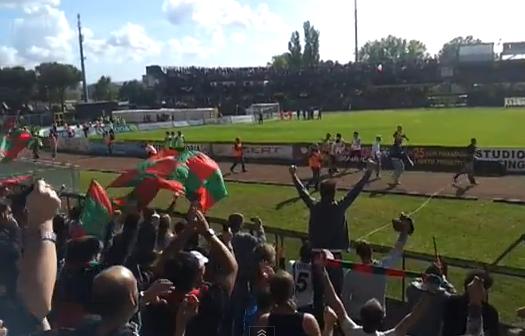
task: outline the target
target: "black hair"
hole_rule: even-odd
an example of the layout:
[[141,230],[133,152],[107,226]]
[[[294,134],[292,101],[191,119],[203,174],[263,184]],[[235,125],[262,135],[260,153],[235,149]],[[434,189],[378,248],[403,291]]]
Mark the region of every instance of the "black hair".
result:
[[365,303],[361,309],[360,314],[363,330],[366,334],[373,334],[382,327],[383,322],[385,315],[384,309],[381,305],[376,299],[372,299]]
[[76,263],[83,264],[91,261],[101,252],[102,248],[102,244],[96,237],[92,236],[83,236],[85,237],[78,238],[71,240],[67,243],[65,261],[66,259],[66,263]]
[[3,287],[5,295],[9,297],[16,297],[16,284],[18,276],[18,270],[17,263],[20,256],[20,251],[19,247],[15,242],[3,239],[0,239],[0,287]]
[[369,243],[363,240],[360,240],[355,243],[355,250],[357,255],[362,259],[368,259],[372,257],[372,253],[373,253],[372,249]]
[[237,213],[233,213],[235,214],[231,214],[228,218],[228,224],[231,229],[233,233],[240,231],[244,223],[244,219],[242,215]]
[[300,249],[299,253],[301,262],[307,263],[311,262],[312,256],[312,249],[311,245],[309,241],[305,240],[300,248]]
[[328,179],[321,182],[320,187],[320,191],[321,199],[332,201],[335,197],[336,187],[336,181],[332,179]]
[[464,280],[464,288],[466,293],[467,286],[472,282],[475,277],[478,277],[483,281],[484,287],[487,290],[491,288],[493,284],[493,279],[489,273],[488,271],[478,269],[476,270],[472,270],[468,272]]
[[185,293],[189,292],[192,290],[197,279],[200,266],[196,257],[189,252],[183,251],[177,253],[171,258],[167,260],[164,266],[164,271],[163,278],[170,280],[177,289]]

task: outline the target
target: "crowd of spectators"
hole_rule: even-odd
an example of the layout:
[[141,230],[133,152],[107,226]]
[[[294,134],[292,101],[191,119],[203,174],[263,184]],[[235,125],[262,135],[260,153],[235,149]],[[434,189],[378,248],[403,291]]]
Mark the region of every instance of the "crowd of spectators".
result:
[[[146,69],[147,75],[155,78],[157,92],[168,105],[193,107],[204,106],[219,106],[224,114],[233,114],[235,105],[246,107],[254,103],[279,101],[284,109],[298,109],[310,106],[321,106],[326,110],[345,110],[351,105],[358,109],[409,107],[423,107],[431,105],[427,97],[437,94],[451,94],[450,84],[454,83],[462,87],[459,93],[473,95],[472,105],[495,105],[502,106],[504,96],[524,95],[523,89],[511,84],[525,80],[522,74],[525,66],[524,62],[503,62],[443,65],[434,59],[429,59],[424,61],[384,62],[380,64],[360,63],[341,64],[330,62],[325,62],[313,68],[294,69],[278,69],[270,67],[222,68],[176,67],[162,69],[157,66],[151,66]],[[504,89],[497,86],[501,83],[509,83]],[[445,89],[437,87],[445,83]]]
[[60,214],[61,200],[55,191],[41,179],[31,185],[0,189],[0,328],[0,335],[86,335],[107,336],[142,335],[146,336],[203,335],[233,336],[246,335],[299,335],[412,335],[416,336],[499,335],[499,321],[497,309],[489,303],[489,291],[494,281],[486,271],[469,272],[460,295],[447,280],[445,265],[438,260],[407,288],[407,296],[411,312],[392,327],[384,324],[388,313],[385,305],[386,273],[378,274],[369,270],[395,268],[403,252],[404,245],[414,231],[413,221],[400,220],[395,227],[398,238],[391,252],[382,259],[374,260],[372,247],[363,240],[354,247],[364,271],[343,269],[334,265],[334,260],[342,258],[342,252],[350,247],[346,213],[371,175],[370,166],[361,181],[341,200],[335,200],[336,183],[330,180],[321,182],[319,202],[312,198],[296,176],[293,166],[290,171],[300,195],[310,211],[309,238],[301,247],[299,260],[284,263],[284,251],[267,242],[262,219],[252,218],[257,227],[249,232],[244,232],[245,217],[238,213],[232,214],[217,235],[196,205],[190,205],[185,218],[176,222],[169,214],[159,214],[148,208],[139,210],[130,205],[114,212],[103,239],[83,234],[79,208],[74,208],[66,215]]

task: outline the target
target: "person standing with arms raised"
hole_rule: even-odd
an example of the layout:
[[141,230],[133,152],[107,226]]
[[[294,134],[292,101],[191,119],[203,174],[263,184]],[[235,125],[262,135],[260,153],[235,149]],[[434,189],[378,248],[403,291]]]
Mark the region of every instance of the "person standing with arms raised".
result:
[[[313,253],[313,260],[324,249],[330,250],[337,260],[342,258],[342,252],[349,249],[350,243],[348,225],[346,217],[346,212],[358,196],[370,178],[375,163],[370,160],[367,164],[367,170],[359,182],[340,200],[335,200],[336,188],[336,181],[332,179],[322,181],[320,185],[320,193],[321,199],[318,201],[311,197],[307,190],[303,185],[297,175],[295,166],[290,166],[289,171],[299,195],[310,211],[310,216],[308,230],[309,240],[311,244]],[[322,321],[324,308],[323,305],[323,273],[321,268],[314,266],[312,268],[314,295],[314,314],[319,321]],[[343,273],[342,269],[330,270],[331,280],[339,295],[341,292],[343,277]]]

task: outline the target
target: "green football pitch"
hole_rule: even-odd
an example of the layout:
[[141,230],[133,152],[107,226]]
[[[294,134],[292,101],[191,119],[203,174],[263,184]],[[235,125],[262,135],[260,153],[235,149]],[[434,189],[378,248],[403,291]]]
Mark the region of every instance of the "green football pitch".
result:
[[[430,145],[463,146],[469,143],[470,138],[477,137],[479,146],[492,147],[525,147],[525,109],[483,108],[449,108],[447,109],[422,109],[365,111],[354,112],[324,113],[322,120],[266,121],[264,125],[246,124],[213,125],[190,127],[182,129],[188,142],[232,142],[234,138],[239,137],[245,142],[282,143],[306,143],[319,141],[327,133],[341,133],[345,139],[350,139],[354,131],[359,131],[364,143],[372,143],[376,135],[382,135],[385,143],[389,143],[397,125],[402,125],[412,145]],[[167,128],[151,131],[118,134],[118,140],[159,141],[163,139]]]
[[[414,217],[416,221],[416,231],[406,246],[407,250],[431,254],[433,250],[432,236],[436,238],[440,255],[470,259],[490,263],[494,261],[503,250],[525,232],[524,210],[521,206],[495,203],[488,201],[463,201],[434,199]],[[278,227],[303,232],[307,231],[308,211],[292,187],[272,186],[256,184],[228,183],[229,197],[218,203],[210,212],[210,216],[225,218],[233,212],[241,212],[247,217],[260,216],[267,226]],[[348,213],[351,238],[356,239],[389,222],[402,211],[410,211],[418,207],[425,199],[392,195],[374,196],[364,192],[352,206]],[[508,323],[516,323],[514,310],[525,303],[525,280],[504,276],[496,276],[495,286],[492,291],[491,300],[500,310],[504,321]],[[81,190],[86,190],[91,179],[95,178],[103,185],[109,184],[117,175],[103,173],[81,172]],[[395,233],[389,227],[366,238],[371,242],[392,247],[396,237]],[[500,263],[503,265],[521,267],[525,264],[525,245],[521,245]],[[451,267],[448,275],[458,289],[462,291],[461,281],[465,274],[465,270]],[[288,238],[285,242],[286,254],[288,258],[296,258],[300,242]],[[166,208],[171,200],[170,194],[161,192],[151,205],[161,208]],[[401,285],[399,281],[389,281],[389,295],[400,298]],[[407,261],[407,268],[416,271],[423,271],[428,264],[415,261]],[[109,189],[112,196],[123,196],[130,189]],[[182,199],[177,206],[177,210],[184,212],[188,204]],[[344,258],[353,258],[351,253]]]

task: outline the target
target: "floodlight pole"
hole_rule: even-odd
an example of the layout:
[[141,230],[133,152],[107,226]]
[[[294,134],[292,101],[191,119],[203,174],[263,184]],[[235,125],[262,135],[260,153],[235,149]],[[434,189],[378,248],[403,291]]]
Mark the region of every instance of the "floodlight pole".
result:
[[355,63],[359,62],[358,61],[358,15],[357,4],[357,0],[354,0],[354,20],[355,44]]
[[83,47],[83,39],[81,23],[80,18],[80,14],[77,14],[78,34],[79,39],[80,57],[81,64],[82,80],[82,97],[84,102],[88,102],[88,91],[86,79],[85,62],[84,52]]

